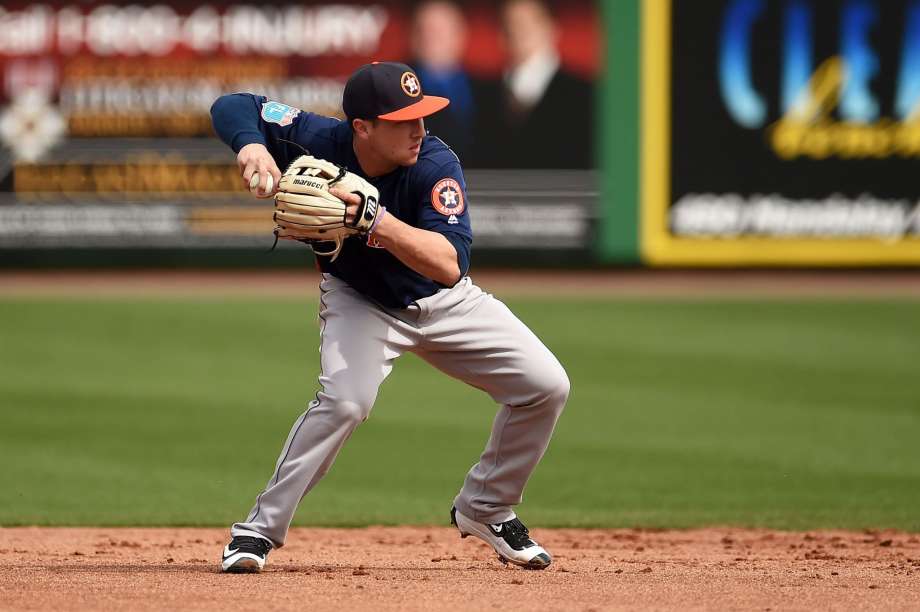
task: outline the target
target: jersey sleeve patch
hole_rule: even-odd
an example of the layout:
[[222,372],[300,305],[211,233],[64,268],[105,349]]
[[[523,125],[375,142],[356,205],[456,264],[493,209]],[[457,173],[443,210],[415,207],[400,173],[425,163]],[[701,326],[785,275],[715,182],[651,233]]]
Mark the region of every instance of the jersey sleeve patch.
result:
[[261,118],[268,123],[274,123],[283,126],[291,125],[301,110],[282,103],[274,101],[267,101],[262,104]]
[[462,189],[457,181],[452,178],[444,178],[437,182],[433,188],[431,194],[431,203],[435,210],[444,215],[449,216],[461,215],[465,207],[465,203]]

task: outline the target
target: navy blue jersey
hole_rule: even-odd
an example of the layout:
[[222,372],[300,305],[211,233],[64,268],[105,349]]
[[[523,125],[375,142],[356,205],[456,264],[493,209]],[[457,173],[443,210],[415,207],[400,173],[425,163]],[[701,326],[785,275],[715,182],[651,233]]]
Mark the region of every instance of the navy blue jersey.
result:
[[[442,234],[456,249],[461,277],[467,273],[472,239],[465,183],[459,159],[440,139],[429,136],[424,137],[416,165],[399,168],[383,176],[369,177],[363,173],[352,147],[352,129],[347,122],[307,112],[251,94],[230,94],[217,99],[211,110],[214,127],[219,136],[237,153],[247,144],[256,143],[264,144],[282,171],[304,151],[287,141],[298,143],[316,157],[336,163],[363,177],[378,189],[381,203],[388,212],[409,225]],[[348,238],[335,262],[324,256],[316,256],[321,270],[336,276],[367,297],[386,307],[402,308],[419,299],[432,295],[444,286],[411,269],[386,250],[373,244],[373,239],[357,236]]]

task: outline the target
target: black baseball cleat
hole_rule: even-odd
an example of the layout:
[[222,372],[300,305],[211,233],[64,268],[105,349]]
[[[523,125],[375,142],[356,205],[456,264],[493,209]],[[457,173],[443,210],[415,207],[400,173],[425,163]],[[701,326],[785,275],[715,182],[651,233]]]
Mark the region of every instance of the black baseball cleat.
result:
[[221,572],[229,573],[259,573],[264,566],[268,553],[272,548],[272,544],[264,538],[248,536],[235,536],[222,552]]
[[499,560],[505,563],[511,563],[527,569],[545,569],[551,564],[552,559],[548,552],[529,537],[529,531],[517,517],[499,524],[492,524],[480,523],[469,518],[459,512],[455,507],[451,509],[451,523],[456,526],[463,538],[472,535],[481,539],[493,547],[498,554]]

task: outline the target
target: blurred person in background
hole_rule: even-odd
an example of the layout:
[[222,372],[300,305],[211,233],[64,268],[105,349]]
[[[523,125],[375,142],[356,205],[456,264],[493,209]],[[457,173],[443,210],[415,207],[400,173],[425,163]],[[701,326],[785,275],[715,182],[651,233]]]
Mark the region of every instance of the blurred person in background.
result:
[[472,126],[476,118],[472,80],[464,70],[462,63],[466,45],[467,28],[465,16],[456,4],[447,0],[430,0],[420,4],[414,13],[411,38],[414,58],[411,64],[431,94],[449,98],[452,104],[443,111],[426,119],[426,126],[430,134],[446,141],[462,161],[470,163],[469,156],[473,142]]
[[477,132],[477,152],[484,165],[491,167],[520,168],[589,168],[593,166],[593,139],[591,133],[593,118],[593,88],[590,83],[563,70],[557,47],[557,29],[548,5],[537,0],[509,0],[502,8],[501,17],[509,63],[503,78],[483,100]]

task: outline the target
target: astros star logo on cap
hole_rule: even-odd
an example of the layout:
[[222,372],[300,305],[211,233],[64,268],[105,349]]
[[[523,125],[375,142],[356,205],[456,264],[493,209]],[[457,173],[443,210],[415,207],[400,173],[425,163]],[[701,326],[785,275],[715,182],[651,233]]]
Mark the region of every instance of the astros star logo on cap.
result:
[[396,62],[372,62],[356,70],[347,81],[343,94],[343,109],[348,120],[377,118],[387,121],[407,121],[426,117],[446,107],[450,101],[446,98],[424,94],[421,80],[412,68],[408,65]]
[[404,92],[408,95],[414,97],[418,96],[421,90],[417,77],[412,72],[404,72],[401,78],[401,85]]

